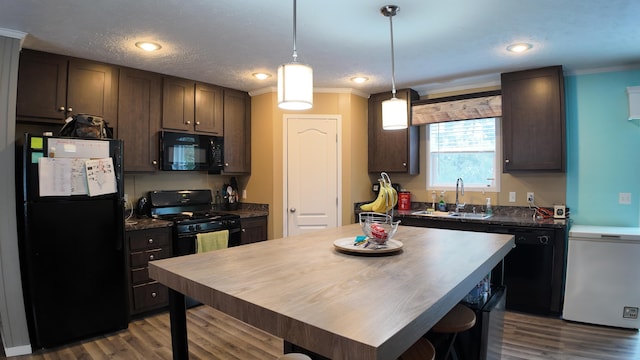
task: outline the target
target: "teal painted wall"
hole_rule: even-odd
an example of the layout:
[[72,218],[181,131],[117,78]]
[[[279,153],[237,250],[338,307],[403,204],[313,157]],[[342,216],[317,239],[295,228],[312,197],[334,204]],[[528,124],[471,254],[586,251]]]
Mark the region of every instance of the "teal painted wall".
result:
[[[569,76],[565,76],[565,85],[567,120],[567,204],[573,224],[590,225],[638,227],[640,222],[640,120],[628,121],[628,102],[626,92],[626,86],[640,86],[640,70],[629,70],[603,73]],[[619,192],[631,193],[631,205],[618,204]]]

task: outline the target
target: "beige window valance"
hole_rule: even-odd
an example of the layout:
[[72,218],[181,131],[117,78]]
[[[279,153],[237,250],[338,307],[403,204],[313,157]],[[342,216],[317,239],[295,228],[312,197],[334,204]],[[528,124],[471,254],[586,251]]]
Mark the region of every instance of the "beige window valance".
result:
[[485,118],[498,117],[502,116],[502,110],[501,95],[487,96],[456,100],[434,102],[412,106],[412,116],[411,125],[418,125],[459,120],[465,120]]

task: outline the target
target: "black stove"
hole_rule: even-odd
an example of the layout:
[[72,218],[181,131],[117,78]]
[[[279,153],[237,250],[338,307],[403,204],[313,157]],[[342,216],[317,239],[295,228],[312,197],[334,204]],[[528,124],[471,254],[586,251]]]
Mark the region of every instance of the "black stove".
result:
[[[240,216],[236,214],[221,212],[212,207],[212,192],[208,190],[157,191],[149,192],[148,197],[150,208],[150,213],[153,218],[173,221],[172,256],[179,256],[195,254],[197,234],[228,230],[228,247],[241,246],[241,231]],[[190,308],[199,304],[196,300],[187,297],[186,306]]]
[[220,212],[212,206],[212,195],[211,190],[200,190],[160,191],[148,192],[151,217],[175,222],[174,223],[173,256],[185,255],[195,252],[195,234],[224,230],[229,230],[229,246],[240,246],[240,234],[241,228],[239,215],[230,213]]

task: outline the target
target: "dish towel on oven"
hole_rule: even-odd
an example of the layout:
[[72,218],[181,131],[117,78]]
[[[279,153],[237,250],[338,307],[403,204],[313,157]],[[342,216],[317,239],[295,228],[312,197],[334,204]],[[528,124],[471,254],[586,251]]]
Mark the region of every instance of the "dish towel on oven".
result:
[[228,247],[229,230],[222,230],[220,231],[205,233],[200,233],[196,235],[196,253],[202,253],[215,250],[226,248]]

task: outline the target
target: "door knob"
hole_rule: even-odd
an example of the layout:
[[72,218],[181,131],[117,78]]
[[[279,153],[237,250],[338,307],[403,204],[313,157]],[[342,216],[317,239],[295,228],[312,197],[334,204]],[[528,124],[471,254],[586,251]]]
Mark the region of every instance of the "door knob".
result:
[[290,212],[293,213],[297,212],[296,211],[296,209],[294,208],[290,208]]

